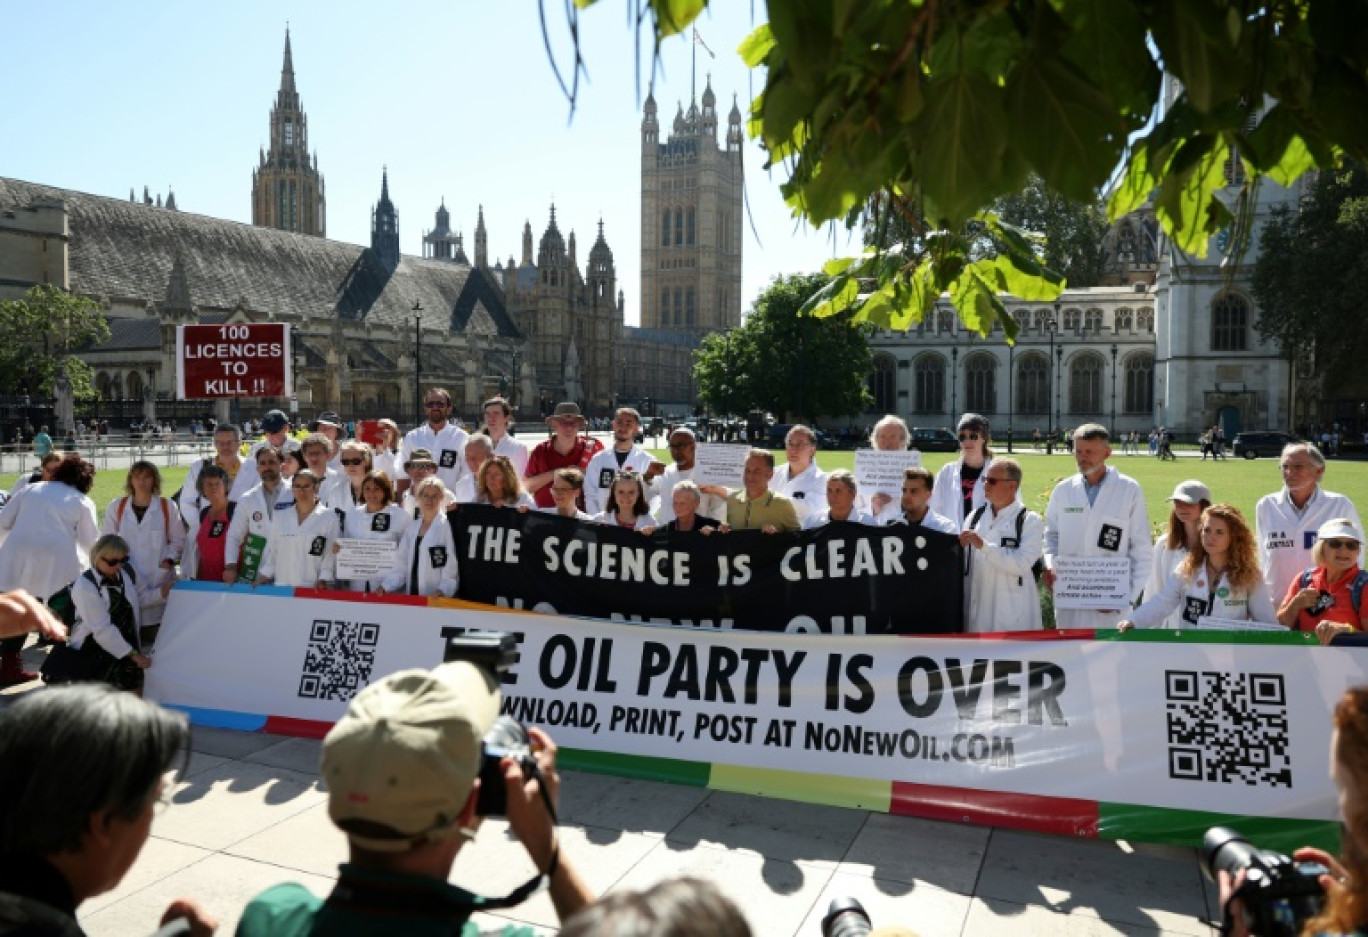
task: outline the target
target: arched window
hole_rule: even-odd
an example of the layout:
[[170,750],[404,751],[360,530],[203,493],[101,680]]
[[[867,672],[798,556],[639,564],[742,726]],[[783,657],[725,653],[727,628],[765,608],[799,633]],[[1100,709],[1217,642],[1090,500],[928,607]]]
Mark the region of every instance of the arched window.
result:
[[1124,365],[1125,381],[1124,412],[1131,414],[1148,414],[1153,410],[1154,360],[1152,354],[1145,352],[1130,355],[1126,360]]
[[1217,298],[1212,304],[1212,329],[1211,350],[1216,351],[1245,351],[1247,346],[1248,304],[1238,295],[1227,293]]
[[661,290],[660,311],[660,321],[663,326],[670,324],[670,290],[667,288]]
[[143,382],[140,373],[136,371],[130,371],[126,381],[126,390],[129,398],[137,399],[141,399],[143,395]]
[[1115,330],[1118,332],[1124,331],[1129,332],[1133,331],[1133,312],[1129,309],[1121,309],[1116,312],[1115,319]]
[[674,318],[675,324],[680,325],[684,323],[684,308],[683,287],[675,287],[673,296]]
[[1085,329],[1094,333],[1100,333],[1103,325],[1103,312],[1099,309],[1089,309],[1085,314]]
[[874,356],[873,369],[869,377],[868,386],[872,400],[870,406],[873,412],[884,413],[895,413],[896,395],[896,365],[892,356],[882,354]]
[[111,382],[109,391],[111,400],[117,400],[124,399],[122,388],[122,379],[116,374]]
[[1137,323],[1140,331],[1146,333],[1154,333],[1154,314],[1152,310],[1141,310],[1138,315]]
[[1017,366],[1017,382],[1015,406],[1017,412],[1024,414],[1048,414],[1050,408],[1049,401],[1049,368],[1046,356],[1039,354],[1029,354],[1022,357]]
[[670,243],[671,212],[667,208],[663,213],[662,217],[661,240],[661,245],[668,247]]
[[1032,314],[1033,330],[1043,333],[1048,332],[1048,324],[1051,318],[1051,314],[1045,310],[1037,310]]
[[995,379],[996,361],[991,355],[984,353],[969,356],[965,363],[966,404],[969,411],[985,414],[996,413],[996,398]]
[[691,246],[695,244],[695,208],[689,207],[687,214],[687,238],[686,243]]
[[1091,352],[1084,352],[1075,356],[1069,365],[1069,412],[1074,415],[1087,416],[1098,416],[1102,411],[1102,381],[1105,365],[1101,356]]
[[101,399],[106,400],[111,399],[110,392],[110,378],[106,373],[102,372],[97,374],[95,381],[95,388],[97,393]]
[[916,359],[914,363],[915,395],[915,411],[921,413],[943,413],[945,409],[945,359],[937,354],[924,354]]
[[951,312],[947,310],[943,310],[937,313],[937,332],[953,333],[953,316]]
[[695,288],[691,286],[687,290],[686,296],[685,315],[685,324],[693,327],[696,323],[695,300]]
[[1069,309],[1064,312],[1064,328],[1076,332],[1080,329],[1081,317],[1081,312],[1077,309]]
[[682,245],[684,241],[684,228],[683,213],[682,209],[675,209],[675,235],[674,242],[676,246]]

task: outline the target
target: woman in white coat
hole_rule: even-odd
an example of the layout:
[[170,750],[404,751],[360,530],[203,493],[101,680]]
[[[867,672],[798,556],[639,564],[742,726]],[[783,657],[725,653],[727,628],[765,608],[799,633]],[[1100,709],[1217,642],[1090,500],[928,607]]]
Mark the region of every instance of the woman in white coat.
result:
[[1254,536],[1239,510],[1229,504],[1215,504],[1202,513],[1200,538],[1177,568],[1173,577],[1163,591],[1134,609],[1128,618],[1118,623],[1118,629],[1167,627],[1166,621],[1176,610],[1183,625],[1196,625],[1202,616],[1228,620],[1276,623],[1278,619],[1260,570]]
[[[186,528],[174,500],[163,496],[160,470],[150,461],[140,460],[132,464],[126,477],[123,495],[112,500],[107,506],[101,527],[101,534],[117,534],[128,544],[130,561],[147,596],[139,611],[140,627],[149,631],[161,624],[166,602],[159,587],[176,579],[176,567],[185,548]],[[149,640],[156,635],[152,632],[144,637]]]
[[[398,544],[407,528],[413,521],[400,505],[394,503],[394,490],[391,481],[383,471],[372,471],[366,475],[361,487],[363,502],[341,515],[340,538],[363,540],[380,540]],[[376,592],[383,584],[383,575],[369,580],[349,580],[349,589],[360,592]],[[332,552],[337,553],[340,548],[335,544]]]
[[291,483],[296,503],[289,509],[277,511],[272,521],[269,537],[255,584],[313,588],[325,588],[332,577],[334,558],[332,548],[338,532],[338,520],[335,512],[318,501],[321,479],[311,470],[305,469],[296,473]]
[[[142,582],[136,570],[129,570],[130,544],[118,535],[107,534],[99,538],[91,550],[91,568],[76,578],[71,590],[76,619],[69,641],[70,649],[98,659],[98,666],[90,677],[125,690],[140,690],[143,684],[143,671],[152,663],[141,649],[139,609],[145,606],[148,596],[160,592],[160,588]],[[95,647],[87,648],[86,642],[94,642]]]
[[[88,565],[88,552],[99,536],[95,504],[86,496],[93,484],[95,466],[71,454],[54,467],[51,480],[32,483],[0,510],[0,529],[9,532],[0,548],[0,592],[23,588],[42,601],[74,581]],[[0,687],[36,680],[38,675],[24,670],[20,654],[25,640],[23,636],[0,641]]]
[[409,525],[397,551],[395,563],[376,594],[407,594],[437,597],[454,597],[459,581],[456,546],[450,524],[445,515],[447,492],[445,484],[436,476],[429,476],[418,482],[413,491],[419,507],[419,517]]
[[965,413],[959,420],[957,431],[961,453],[959,458],[943,466],[937,474],[929,507],[933,511],[955,523],[957,528],[963,530],[967,516],[985,503],[983,478],[993,460],[990,444],[990,425],[985,417],[972,413]]
[[960,538],[966,557],[968,583],[965,631],[969,633],[1004,632],[1039,630],[1043,627],[1041,604],[1032,566],[1042,559],[1044,522],[1040,515],[1027,509],[1018,495],[1023,474],[1020,465],[1014,458],[995,459],[982,477],[987,500],[984,506],[971,512]]
[[[1153,564],[1143,593],[1146,600],[1158,596],[1175,576],[1178,566],[1200,539],[1202,512],[1211,506],[1210,493],[1206,485],[1196,480],[1179,482],[1169,500],[1173,504],[1167,531],[1155,540],[1153,555]],[[1181,628],[1181,611],[1175,611],[1164,623],[1165,628]]]

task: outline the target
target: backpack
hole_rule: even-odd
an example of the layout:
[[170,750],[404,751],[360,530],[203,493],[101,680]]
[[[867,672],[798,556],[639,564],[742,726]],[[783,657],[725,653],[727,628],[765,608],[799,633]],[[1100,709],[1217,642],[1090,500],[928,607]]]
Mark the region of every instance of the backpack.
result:
[[[1017,543],[1019,547],[1024,531],[1024,518],[1027,510],[1023,507],[1018,513],[1015,519],[1015,528]],[[1031,568],[1032,575],[1037,584],[1041,580],[1044,570],[1043,557],[1034,562]],[[971,515],[966,529],[975,527],[985,511],[988,505],[980,505]]]
[[[69,634],[76,625],[76,613],[72,591],[75,581],[59,590],[47,599],[47,606],[53,613],[67,628]],[[85,578],[100,591],[102,586],[92,569],[86,569],[79,578]],[[132,583],[136,586],[137,578],[136,570],[130,564],[125,564],[122,569],[127,572]]]
[[[163,518],[164,536],[167,543],[170,543],[169,524],[169,511],[168,500],[165,496],[160,498],[162,508]],[[128,495],[120,499],[116,514],[116,530],[120,527],[124,516],[127,505],[130,499]]]
[[[1354,611],[1362,617],[1361,602],[1364,590],[1368,585],[1368,570],[1360,570],[1351,585],[1350,598]],[[1299,577],[1299,588],[1304,589],[1309,587],[1315,568],[1313,567],[1302,572]]]

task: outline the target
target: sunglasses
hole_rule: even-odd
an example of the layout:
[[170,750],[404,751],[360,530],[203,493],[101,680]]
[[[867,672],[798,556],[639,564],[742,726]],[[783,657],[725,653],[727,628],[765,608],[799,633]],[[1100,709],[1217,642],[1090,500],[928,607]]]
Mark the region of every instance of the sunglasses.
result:
[[973,432],[960,434],[957,439],[962,442],[965,441],[978,441],[981,437],[979,433]]
[[436,408],[445,408],[448,404],[441,401],[425,401],[424,406],[429,409]]
[[344,466],[358,466],[364,464],[364,460],[360,458],[356,458],[350,459],[344,458],[339,461]]
[[1324,541],[1328,548],[1335,550],[1348,550],[1357,551],[1361,545],[1357,541],[1344,539],[1328,539]]
[[113,558],[105,557],[101,558],[102,562],[111,567],[118,567],[125,564],[128,560],[127,556]]

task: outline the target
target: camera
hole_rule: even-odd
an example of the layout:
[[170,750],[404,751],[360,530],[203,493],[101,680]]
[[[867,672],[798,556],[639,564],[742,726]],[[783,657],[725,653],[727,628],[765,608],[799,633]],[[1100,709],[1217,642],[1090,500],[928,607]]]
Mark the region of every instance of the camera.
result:
[[865,937],[872,932],[872,923],[868,914],[860,902],[852,897],[842,897],[833,899],[821,923],[823,937]]
[[[477,814],[489,817],[506,815],[508,796],[500,763],[506,757],[511,757],[519,764],[525,777],[541,778],[527,730],[521,723],[507,715],[499,715],[482,741],[482,761],[479,773],[480,787],[476,810]],[[467,661],[487,671],[498,681],[518,659],[517,642],[514,635],[504,632],[469,631],[457,634],[443,630],[446,641],[444,662]]]
[[[1282,854],[1256,848],[1238,833],[1228,828],[1213,827],[1204,834],[1201,852],[1204,869],[1213,882],[1222,870],[1233,876],[1242,871],[1246,873],[1243,882],[1231,898],[1239,898],[1243,906],[1244,923],[1249,932],[1257,937],[1297,937],[1305,921],[1321,911],[1326,897],[1317,879],[1330,872],[1323,864],[1312,862],[1297,862]],[[1225,929],[1227,933],[1231,922],[1227,919]]]

